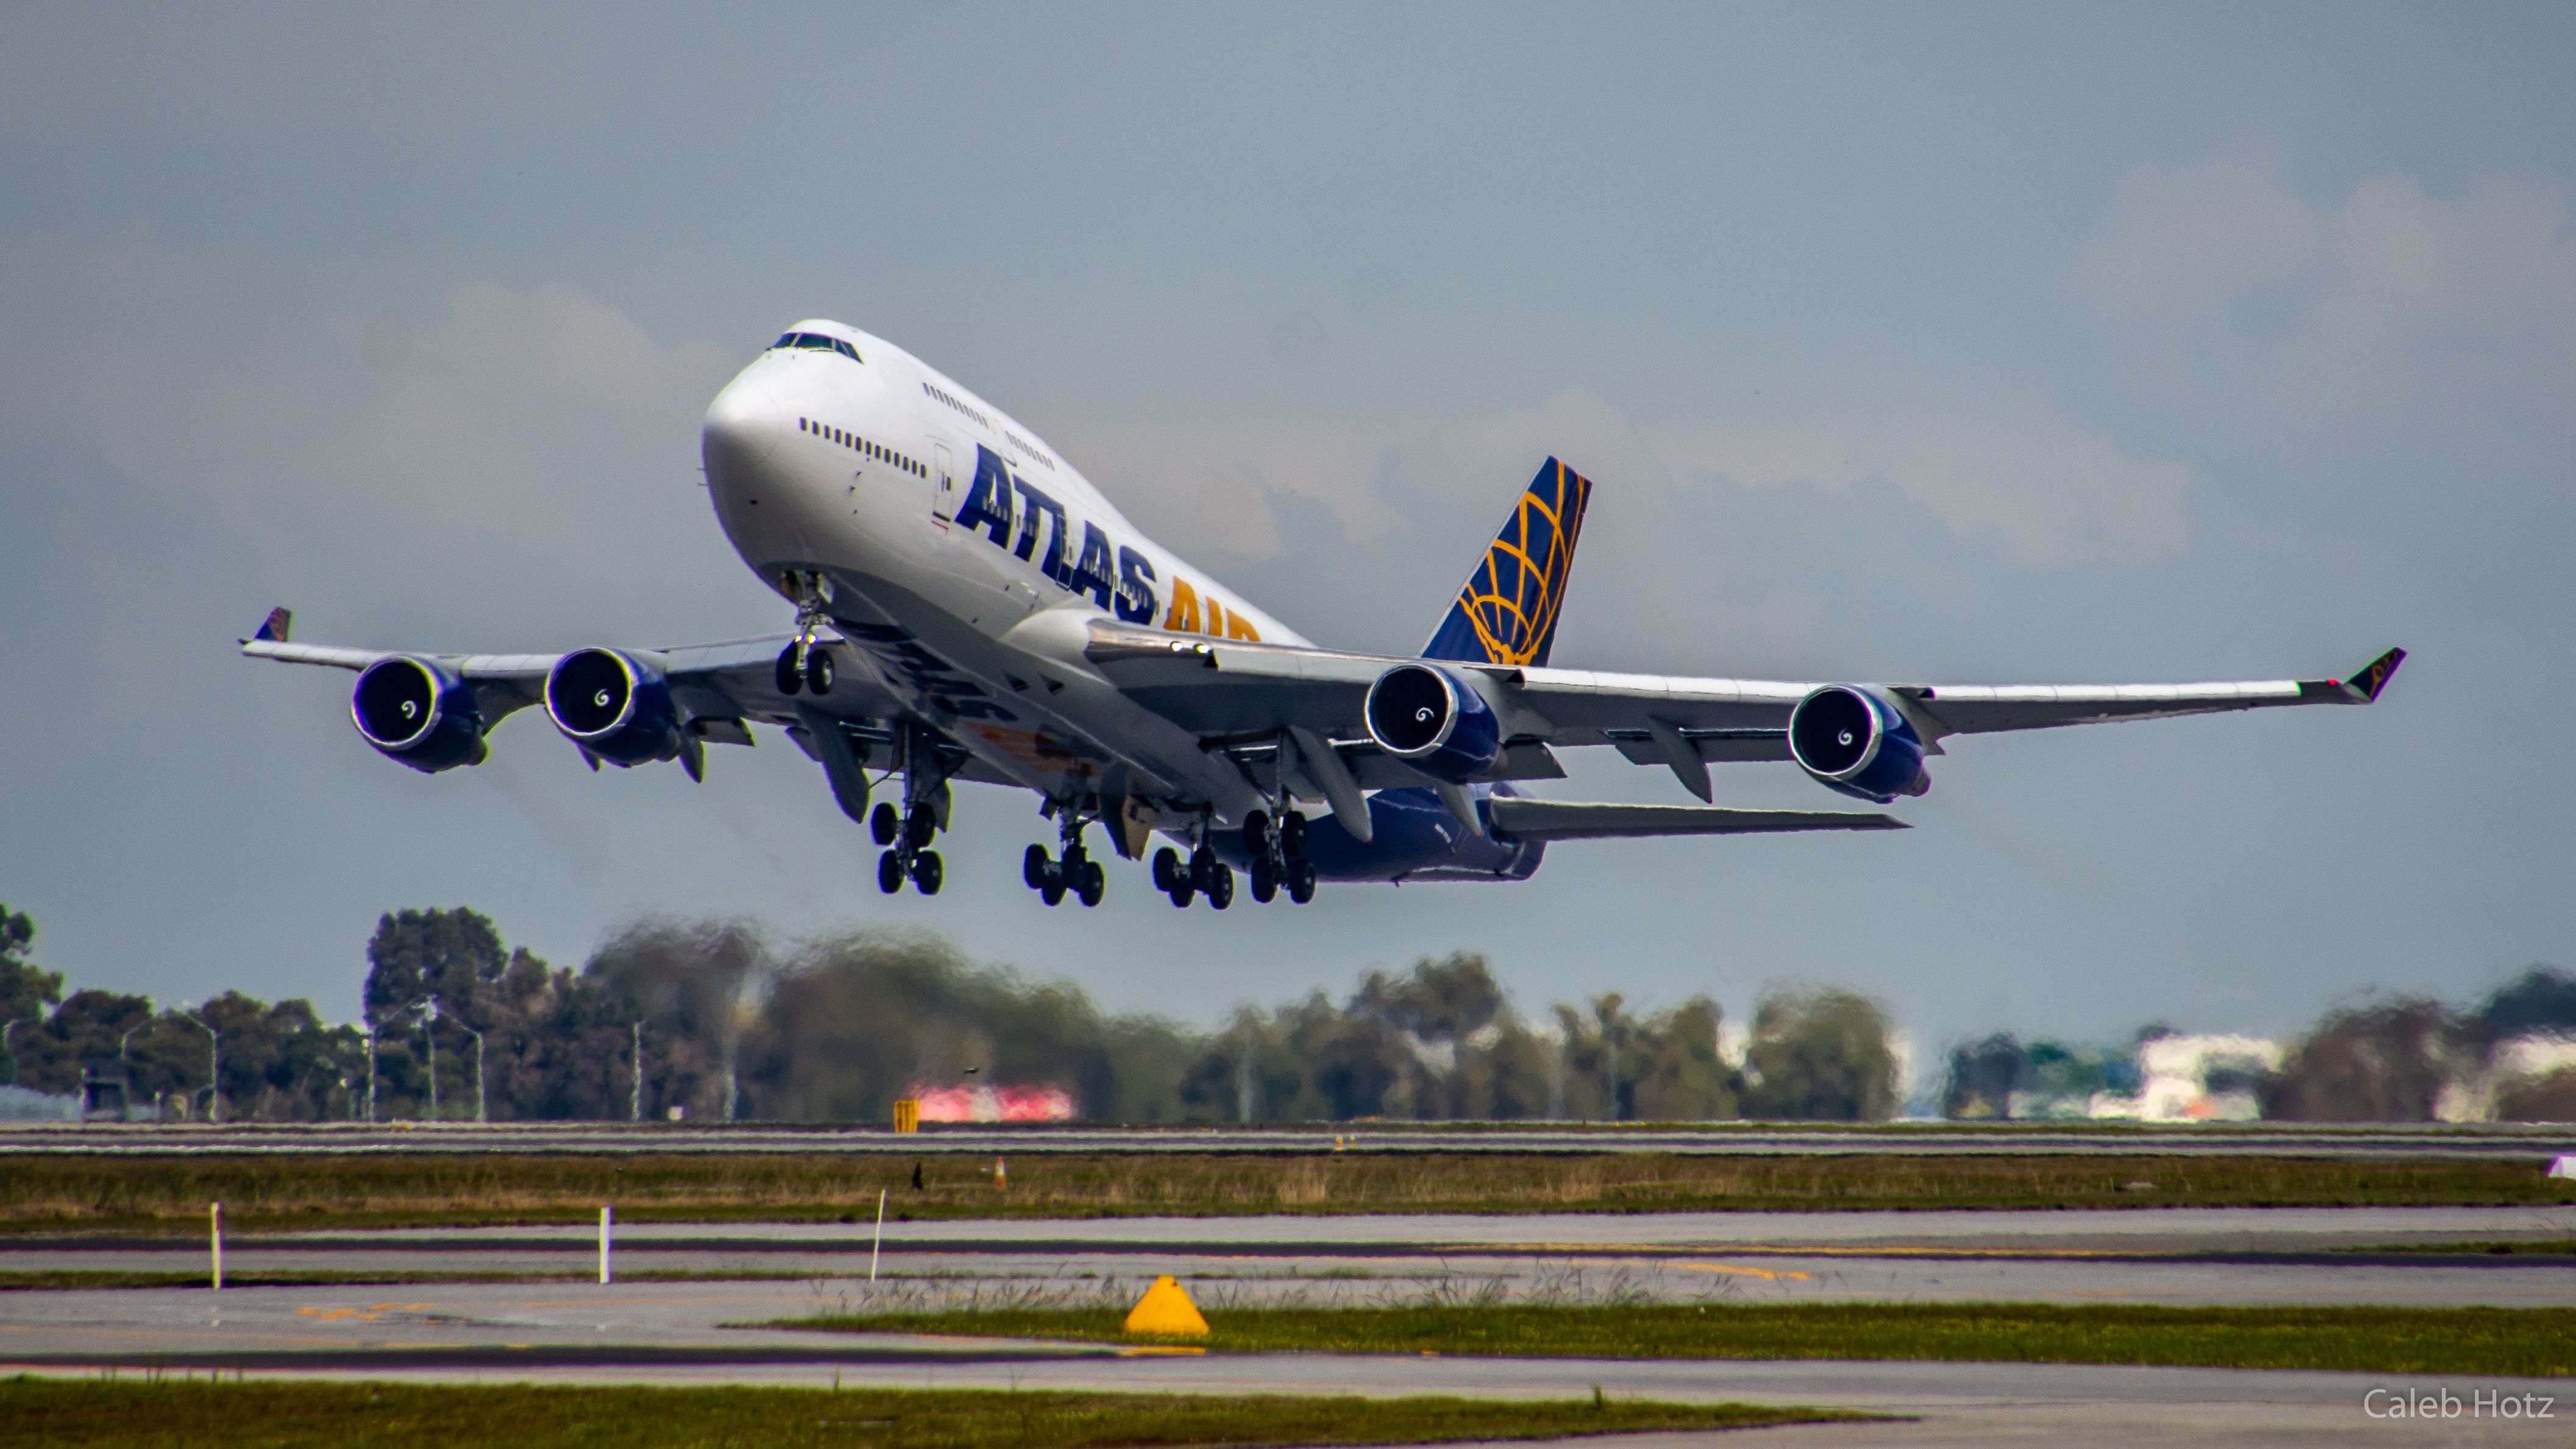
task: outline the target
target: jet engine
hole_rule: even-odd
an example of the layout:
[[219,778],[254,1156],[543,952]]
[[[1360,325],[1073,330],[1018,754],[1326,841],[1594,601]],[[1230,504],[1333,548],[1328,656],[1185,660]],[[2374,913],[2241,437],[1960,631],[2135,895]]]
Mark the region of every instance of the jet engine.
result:
[[1898,795],[1921,795],[1930,788],[1923,762],[1927,747],[1901,709],[1876,691],[1860,686],[1830,685],[1811,691],[1791,712],[1787,733],[1790,750],[1797,763],[1818,781],[1839,792],[1886,805]]
[[543,694],[547,711],[559,730],[588,755],[623,767],[676,758],[682,750],[682,728],[666,678],[654,665],[618,650],[591,648],[562,655],[549,673]]
[[372,747],[393,760],[428,774],[483,761],[487,754],[481,710],[472,689],[463,679],[434,663],[409,656],[391,655],[378,660],[362,671],[352,695],[351,714],[356,728]]
[[1384,751],[1437,780],[1459,785],[1484,776],[1502,753],[1500,722],[1486,700],[1473,687],[1447,671],[1422,663],[1405,663],[1387,669],[1372,685],[1363,704],[1368,734]]

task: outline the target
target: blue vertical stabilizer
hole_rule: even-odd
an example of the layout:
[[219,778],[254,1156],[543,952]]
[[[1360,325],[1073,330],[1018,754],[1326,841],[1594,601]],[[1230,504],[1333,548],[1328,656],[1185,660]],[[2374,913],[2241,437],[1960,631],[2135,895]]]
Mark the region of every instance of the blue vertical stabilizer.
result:
[[1591,483],[1553,457],[1539,471],[1421,654],[1427,659],[1543,667],[1548,661]]

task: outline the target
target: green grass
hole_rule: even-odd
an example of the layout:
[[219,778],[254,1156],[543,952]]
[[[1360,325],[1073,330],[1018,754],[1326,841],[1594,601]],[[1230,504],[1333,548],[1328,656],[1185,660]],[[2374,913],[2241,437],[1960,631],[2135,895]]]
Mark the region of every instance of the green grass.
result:
[[[1308,1351],[1549,1357],[1940,1360],[2132,1364],[2532,1376],[2576,1376],[2576,1309],[2434,1309],[2377,1307],[2231,1308],[1980,1303],[1964,1304],[1741,1306],[1653,1305],[1585,1306],[1489,1305],[1342,1309],[1238,1309],[1212,1315],[1207,1348],[1220,1352]],[[904,1332],[1114,1341],[1121,1339],[1118,1310],[996,1310],[817,1318],[775,1326],[874,1332]]]
[[975,1391],[470,1387],[317,1383],[116,1383],[23,1379],[0,1382],[0,1441],[77,1449],[83,1446],[249,1445],[329,1449],[467,1445],[558,1446],[613,1444],[650,1449],[756,1444],[768,1449],[860,1444],[886,1449],[1109,1449],[1115,1446],[1406,1444],[1740,1427],[1861,1417],[1827,1411],[1620,1401],[1476,1401],[1448,1398],[1361,1399]]
[[[336,1157],[33,1155],[11,1158],[0,1178],[0,1232],[201,1231],[208,1202],[222,1201],[233,1230],[587,1222],[608,1202],[628,1221],[871,1221],[883,1188],[896,1220],[1432,1212],[2110,1208],[2187,1206],[2516,1205],[2576,1203],[2576,1180],[2545,1178],[2534,1162],[2346,1160],[2288,1157],[2031,1156],[2000,1142],[1995,1155],[1727,1156],[1642,1152],[1581,1155],[1396,1152],[1291,1154],[1035,1154],[1011,1158],[1007,1189],[996,1189],[987,1156],[670,1155],[625,1159],[547,1154]],[[909,1185],[917,1161],[925,1186]]]
[[[596,1272],[500,1272],[366,1269],[227,1272],[224,1285],[229,1288],[296,1286],[561,1283],[596,1282]],[[0,1271],[0,1292],[55,1290],[208,1287],[209,1271],[67,1269]],[[819,1275],[809,1271],[740,1269],[718,1270],[664,1269],[617,1270],[616,1282],[660,1282],[811,1281]]]

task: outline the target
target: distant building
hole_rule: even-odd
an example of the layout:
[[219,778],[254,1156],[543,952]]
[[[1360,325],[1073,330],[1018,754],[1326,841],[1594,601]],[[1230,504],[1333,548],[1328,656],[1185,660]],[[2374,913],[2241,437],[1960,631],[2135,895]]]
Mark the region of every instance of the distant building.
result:
[[2229,1034],[2179,1034],[2146,1039],[2136,1051],[2141,1086],[2134,1097],[2100,1093],[2091,1098],[2088,1115],[2094,1118],[2157,1121],[2251,1121],[2261,1116],[2255,1088],[2263,1075],[2278,1068],[2284,1051],[2276,1040]]

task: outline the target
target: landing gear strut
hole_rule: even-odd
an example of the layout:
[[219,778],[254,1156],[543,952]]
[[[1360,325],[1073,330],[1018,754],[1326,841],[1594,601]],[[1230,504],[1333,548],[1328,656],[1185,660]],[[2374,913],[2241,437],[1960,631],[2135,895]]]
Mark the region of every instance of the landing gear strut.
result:
[[793,640],[778,656],[775,667],[775,684],[780,694],[793,696],[805,689],[818,697],[828,694],[834,685],[835,669],[828,651],[816,647],[815,633],[828,619],[827,599],[818,574],[809,581],[804,576],[790,575],[799,590],[797,625]]
[[923,895],[937,895],[944,880],[944,865],[938,853],[929,848],[946,822],[950,796],[946,775],[935,753],[918,732],[909,731],[901,738],[906,804],[901,813],[889,802],[880,802],[870,814],[870,832],[878,844],[885,847],[878,864],[878,882],[883,893],[895,894],[908,879]]
[[1105,869],[1088,855],[1082,837],[1090,819],[1074,804],[1056,806],[1060,835],[1060,857],[1051,859],[1044,845],[1031,844],[1024,855],[1023,881],[1038,892],[1048,906],[1058,905],[1069,892],[1087,908],[1096,907],[1105,896]]

